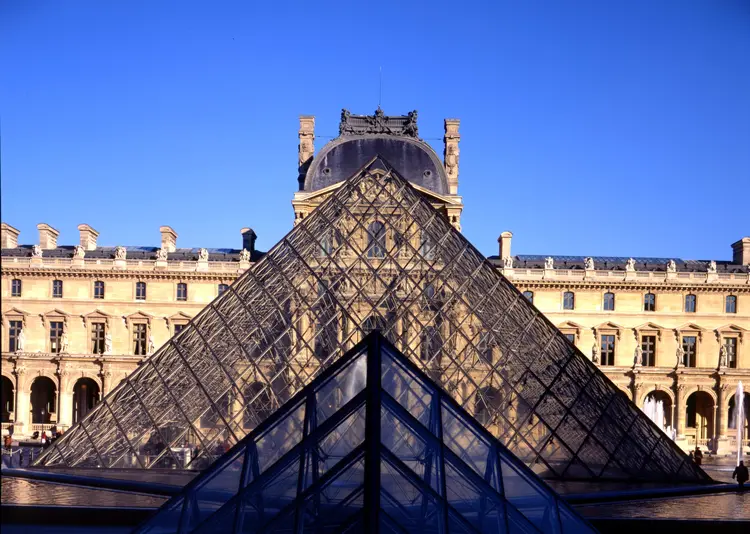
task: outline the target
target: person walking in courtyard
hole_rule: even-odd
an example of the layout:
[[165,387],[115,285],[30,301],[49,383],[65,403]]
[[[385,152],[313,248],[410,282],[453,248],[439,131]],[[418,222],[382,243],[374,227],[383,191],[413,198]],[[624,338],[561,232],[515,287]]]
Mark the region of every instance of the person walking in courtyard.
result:
[[732,476],[733,479],[737,479],[739,486],[739,488],[744,489],[744,483],[749,480],[748,468],[745,466],[743,461],[740,461],[738,466],[735,469]]
[[696,465],[700,466],[702,463],[703,455],[701,450],[700,447],[696,447],[694,455],[694,458]]

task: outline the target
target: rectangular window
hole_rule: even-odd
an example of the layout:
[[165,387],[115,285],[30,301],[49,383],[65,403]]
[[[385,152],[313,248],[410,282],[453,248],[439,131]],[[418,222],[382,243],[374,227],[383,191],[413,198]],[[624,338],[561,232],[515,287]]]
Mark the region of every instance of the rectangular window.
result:
[[692,295],[687,295],[685,298],[685,312],[690,313],[695,313],[696,311],[696,296],[691,294]]
[[614,311],[615,307],[615,295],[610,292],[604,294],[603,307],[604,311]]
[[655,294],[649,293],[644,296],[644,311],[651,312],[655,312]]
[[142,356],[146,355],[147,349],[147,324],[133,324],[133,331],[134,355]]
[[53,298],[62,298],[63,296],[63,281],[59,280],[54,280],[53,283]]
[[178,283],[177,286],[177,292],[176,299],[179,301],[186,301],[187,299],[187,284],[185,283]]
[[188,325],[184,324],[175,324],[174,327],[174,334],[175,336],[179,334],[180,332],[184,330],[184,328]]
[[737,313],[737,297],[732,295],[726,297],[725,312],[734,314]]
[[573,310],[575,305],[575,298],[573,292],[565,292],[563,296],[563,310]]
[[229,286],[226,284],[219,284],[218,289],[218,295],[220,296],[225,292],[228,290]]
[[94,284],[94,298],[97,299],[104,299],[105,288],[104,283],[103,281],[95,281]]
[[137,282],[136,285],[136,300],[146,300],[146,283],[144,282]]
[[615,359],[615,335],[601,335],[601,365],[605,365],[610,366],[614,365]]
[[61,350],[61,344],[64,326],[62,321],[50,321],[50,351],[53,353],[59,353]]
[[12,281],[12,285],[11,296],[14,297],[21,297],[22,295],[22,281],[19,279],[13,279]]
[[697,347],[697,338],[694,336],[683,336],[682,341],[682,346],[684,353],[684,363],[685,367],[696,367]]
[[105,323],[92,323],[92,329],[91,334],[92,350],[91,348],[93,354],[103,354],[105,350]]
[[651,367],[655,367],[656,345],[656,336],[646,335],[642,337],[641,345],[642,351],[642,360],[643,366]]
[[18,341],[23,325],[22,321],[18,320],[10,320],[9,323],[9,333],[8,337],[9,341],[9,352],[16,352],[18,349]]
[[565,337],[573,344],[575,344],[575,334],[571,333],[567,333],[569,334],[565,334]]
[[727,355],[727,366],[730,368],[737,368],[737,343],[738,339],[733,337],[724,338],[724,345],[726,349]]

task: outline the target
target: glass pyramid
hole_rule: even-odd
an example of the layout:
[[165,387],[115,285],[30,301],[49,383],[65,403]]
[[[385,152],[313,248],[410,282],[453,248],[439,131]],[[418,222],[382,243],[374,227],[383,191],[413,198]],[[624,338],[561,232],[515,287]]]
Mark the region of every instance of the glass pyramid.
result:
[[377,157],[339,186],[320,192],[328,197],[223,294],[205,308],[190,325],[149,358],[36,462],[40,465],[205,468],[372,330],[378,329],[519,458],[545,478],[606,478],[700,482],[711,480],[602,373],[508,282],[449,222],[445,214],[381,158]]
[[596,532],[580,517],[455,402],[376,331],[319,376],[165,505],[135,532],[143,533],[212,532],[412,532],[437,533],[458,532]]

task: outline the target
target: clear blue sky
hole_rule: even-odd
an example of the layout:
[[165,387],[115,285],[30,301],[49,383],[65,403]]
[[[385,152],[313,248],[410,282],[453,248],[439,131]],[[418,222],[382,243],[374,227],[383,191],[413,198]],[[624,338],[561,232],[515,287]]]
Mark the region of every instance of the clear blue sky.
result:
[[178,246],[240,247],[240,227],[253,226],[259,237],[258,248],[268,249],[292,227],[291,200],[296,184],[298,114],[316,114],[317,150],[336,132],[341,107],[370,114],[378,104],[378,67],[383,67],[382,108],[391,115],[419,109],[420,132],[441,154],[442,118],[461,117],[460,193],[465,200],[464,233],[486,254],[495,254],[500,231],[514,231],[513,253],[620,255],[730,259],[730,243],[750,233],[750,8],[749,0],[704,0],[380,2],[65,1],[0,0],[0,113],[2,141],[2,220],[20,229],[22,243],[37,243],[36,223],[47,222],[61,231],[60,244],[76,244],[78,223],[86,222],[101,232],[100,245],[159,245],[158,225],[170,224],[179,234]]

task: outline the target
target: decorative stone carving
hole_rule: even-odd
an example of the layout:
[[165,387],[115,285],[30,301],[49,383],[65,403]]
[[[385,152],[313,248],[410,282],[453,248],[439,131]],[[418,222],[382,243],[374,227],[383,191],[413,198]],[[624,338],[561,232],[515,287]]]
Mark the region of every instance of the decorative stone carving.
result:
[[643,352],[639,346],[636,346],[635,350],[634,351],[634,367],[640,367],[643,363]]
[[503,259],[503,263],[504,267],[509,269],[513,268],[514,261],[512,256],[508,256]]
[[599,361],[599,348],[596,342],[595,341],[592,347],[592,362],[598,365]]
[[147,354],[149,355],[154,353],[155,349],[155,345],[153,337],[150,333],[149,335],[148,340],[147,350]]
[[412,137],[418,137],[418,131],[417,118],[418,114],[417,110],[415,110],[407,113],[407,120],[404,126],[403,133],[404,135]]
[[666,269],[668,273],[672,273],[676,272],[677,268],[676,267],[676,263],[674,260],[670,259],[667,263],[666,265]]
[[61,348],[60,352],[63,353],[68,353],[69,351],[69,340],[67,332],[67,329],[65,329],[62,334],[60,344]]
[[589,271],[595,269],[595,265],[594,261],[592,257],[586,257],[584,261],[585,270]]
[[33,245],[32,248],[32,257],[35,258],[41,258],[43,255],[43,250],[40,245]]
[[365,115],[357,115],[351,114],[347,109],[342,109],[339,127],[339,136],[371,134],[385,134],[412,137],[416,139],[418,134],[417,117],[417,112],[413,111],[405,116],[385,116],[383,111],[379,106],[373,116]]
[[676,351],[676,368],[683,367],[684,363],[685,352],[681,344],[678,344]]
[[298,149],[298,167],[303,168],[308,161],[313,157],[314,151],[314,147],[313,140],[308,137],[300,138],[300,143]]
[[554,259],[551,257],[546,257],[544,263],[544,268],[549,270],[554,268]]
[[250,252],[246,249],[243,248],[240,253],[239,256],[240,261],[245,262],[249,262],[250,260]]
[[637,269],[635,267],[635,263],[636,263],[634,258],[629,258],[626,263],[626,271],[629,272],[633,272]]
[[716,261],[712,260],[709,263],[707,270],[708,273],[716,273],[717,271],[717,266]]
[[16,341],[16,353],[20,353],[24,352],[25,346],[25,337],[24,328],[21,328],[20,332],[18,334]]
[[127,255],[126,248],[121,246],[119,246],[115,248],[114,257],[116,260],[125,260]]
[[78,259],[83,259],[85,256],[85,249],[80,245],[76,245],[74,248],[73,258]]
[[107,331],[105,335],[104,344],[104,355],[107,355],[112,354],[112,343],[113,345],[112,337],[109,331]]
[[446,149],[445,161],[446,173],[449,181],[456,181],[458,176],[459,156],[459,151],[458,146],[454,144],[450,144]]
[[207,249],[203,248],[202,247],[199,251],[199,261],[206,262],[207,262],[209,258],[209,254]]
[[28,370],[28,368],[24,365],[16,365],[14,372],[19,377],[25,375]]
[[156,257],[157,261],[167,261],[169,252],[168,249],[164,248],[159,248],[156,253]]
[[720,347],[719,354],[719,368],[727,368],[728,352],[726,347],[727,346],[722,344]]

